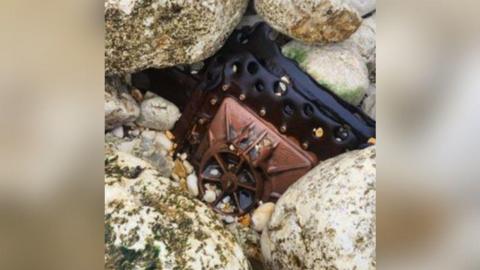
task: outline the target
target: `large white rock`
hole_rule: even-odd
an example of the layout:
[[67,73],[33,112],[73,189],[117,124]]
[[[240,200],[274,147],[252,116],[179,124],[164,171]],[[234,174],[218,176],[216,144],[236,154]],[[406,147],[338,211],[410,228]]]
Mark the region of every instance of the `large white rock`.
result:
[[105,129],[110,130],[125,124],[135,121],[140,114],[140,110],[138,105],[128,91],[128,87],[122,82],[120,78],[105,78],[105,101],[104,105],[105,121]]
[[173,0],[105,0],[105,61],[107,74],[133,72],[150,67],[162,68],[179,64],[191,64],[202,60],[212,55],[221,47],[228,36],[239,22],[248,4],[248,0],[201,0],[195,1]]
[[362,150],[353,151],[323,162],[308,173],[288,189],[278,201],[274,212],[267,227],[263,232],[261,240],[262,252],[270,267],[277,270],[313,270],[328,269],[349,270],[353,269],[362,270],[376,268],[376,257],[375,253],[376,241],[375,213],[376,191],[375,179],[376,175],[376,150],[373,146]]
[[263,17],[265,21],[278,31],[302,42],[312,44],[322,44],[343,41],[356,31],[361,22],[361,18],[357,11],[343,0],[305,0],[301,1],[295,0],[255,0],[255,6],[257,13]]
[[346,101],[354,105],[359,105],[364,96],[366,91],[369,86],[368,69],[359,51],[343,44],[336,44],[321,46],[316,46],[306,45],[296,41],[291,41],[285,45],[282,49],[284,55],[297,61],[300,67],[317,81],[321,85],[325,86]]
[[141,111],[136,123],[141,126],[161,131],[171,130],[181,115],[177,106],[171,102],[148,91],[141,105]]
[[181,269],[204,270],[213,269],[233,269],[237,270],[249,269],[249,264],[242,251],[241,247],[236,242],[234,237],[215,216],[212,210],[198,200],[181,191],[176,184],[168,179],[157,176],[158,172],[145,162],[130,155],[120,152],[106,157],[105,178],[105,269]]

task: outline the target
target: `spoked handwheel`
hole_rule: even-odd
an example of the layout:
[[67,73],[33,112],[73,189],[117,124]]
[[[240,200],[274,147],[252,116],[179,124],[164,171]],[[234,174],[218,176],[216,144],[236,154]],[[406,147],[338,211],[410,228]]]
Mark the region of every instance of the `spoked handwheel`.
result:
[[229,215],[241,215],[247,213],[256,206],[260,199],[263,189],[263,180],[260,173],[256,171],[248,161],[248,157],[240,151],[238,151],[232,146],[220,145],[211,147],[205,154],[202,159],[199,170],[200,198],[210,205],[218,212]]

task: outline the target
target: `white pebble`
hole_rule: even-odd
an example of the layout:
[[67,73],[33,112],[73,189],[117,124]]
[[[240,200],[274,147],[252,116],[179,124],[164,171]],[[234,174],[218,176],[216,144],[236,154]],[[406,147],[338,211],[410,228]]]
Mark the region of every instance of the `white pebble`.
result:
[[190,193],[194,196],[198,196],[199,193],[198,188],[198,180],[196,175],[194,174],[189,174],[187,178],[187,186]]
[[160,132],[156,134],[155,141],[158,144],[163,148],[168,151],[172,150],[173,146],[173,144],[164,133]]
[[223,221],[229,224],[230,224],[236,221],[236,220],[233,216],[227,215],[226,216],[222,216]]
[[220,171],[217,169],[214,169],[210,170],[210,175],[215,176],[219,176],[220,175]]
[[210,190],[206,190],[204,196],[203,195],[203,200],[207,202],[207,203],[211,203],[215,201],[216,199],[216,195],[214,191]]
[[123,126],[120,126],[118,127],[113,130],[112,129],[112,134],[117,137],[119,138],[123,138],[124,136],[124,130]]
[[185,169],[187,173],[188,174],[192,174],[194,172],[194,168],[193,167],[189,162],[185,160],[184,162],[183,160],[183,164]]
[[253,229],[259,232],[263,231],[271,217],[272,214],[275,208],[275,204],[271,202],[268,202],[261,205],[253,212],[252,217],[252,223]]
[[130,135],[135,137],[140,135],[140,130],[136,129],[132,129],[134,130],[130,130],[129,133]]

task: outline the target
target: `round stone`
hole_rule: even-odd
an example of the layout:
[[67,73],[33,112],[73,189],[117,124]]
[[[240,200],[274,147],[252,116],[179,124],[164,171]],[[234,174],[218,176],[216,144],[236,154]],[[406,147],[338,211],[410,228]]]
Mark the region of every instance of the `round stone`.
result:
[[192,64],[203,60],[214,54],[223,44],[235,27],[239,23],[248,4],[248,0],[206,0],[196,1],[160,0],[149,1],[145,0],[105,0],[105,68],[107,74],[124,73],[130,73],[151,67],[162,68],[182,64]]

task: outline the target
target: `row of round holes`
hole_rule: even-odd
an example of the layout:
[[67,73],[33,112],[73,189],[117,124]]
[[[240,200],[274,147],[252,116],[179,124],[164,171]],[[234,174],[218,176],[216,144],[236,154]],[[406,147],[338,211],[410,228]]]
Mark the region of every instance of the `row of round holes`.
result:
[[[285,95],[287,88],[285,83],[281,81],[277,81],[274,85],[274,91],[275,95],[280,96]],[[341,141],[345,140],[349,135],[348,130],[343,127],[339,127],[336,133],[336,140]],[[258,72],[258,65],[254,62],[250,62],[247,66],[247,70],[252,76]],[[308,117],[312,116],[314,112],[313,106],[308,103],[304,105],[303,110],[304,114]],[[295,109],[291,103],[287,103],[284,108],[284,113],[292,117]],[[256,81],[255,88],[258,92],[262,92],[265,88],[261,81]],[[237,73],[240,69],[241,64],[239,62],[235,62],[232,66],[233,73]],[[217,58],[217,61],[222,62],[223,58]],[[248,42],[248,39],[245,40]]]

